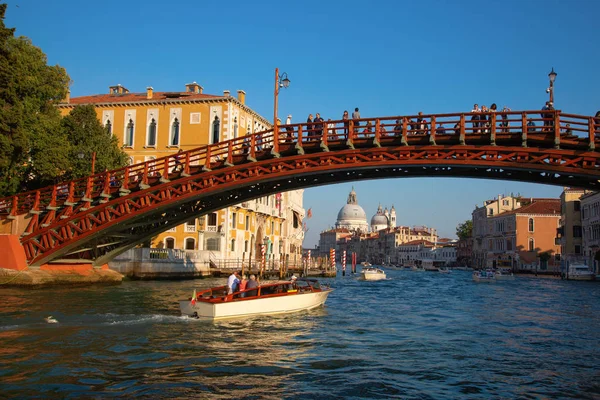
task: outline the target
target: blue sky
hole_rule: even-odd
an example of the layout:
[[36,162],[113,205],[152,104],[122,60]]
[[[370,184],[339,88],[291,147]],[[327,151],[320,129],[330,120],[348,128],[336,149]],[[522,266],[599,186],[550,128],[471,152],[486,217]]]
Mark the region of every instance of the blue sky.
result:
[[[17,28],[17,34],[27,36],[48,55],[49,63],[64,66],[72,78],[72,97],[107,92],[108,86],[120,83],[135,92],[143,92],[148,85],[159,91],[183,90],[185,82],[198,81],[209,94],[221,94],[223,90],[246,90],[246,104],[271,120],[273,111],[273,83],[275,66],[288,73],[292,85],[279,96],[280,117],[292,113],[294,122],[304,121],[309,113],[320,112],[324,118],[340,119],[343,111],[359,107],[363,117],[468,111],[473,104],[507,106],[515,110],[539,109],[547,99],[548,73],[553,66],[558,75],[555,85],[555,107],[571,113],[593,115],[600,107],[600,81],[596,75],[600,64],[598,16],[600,12],[600,1],[576,1],[538,0],[493,2],[453,1],[291,1],[230,1],[226,2],[137,0],[92,2],[77,0],[19,0],[9,3],[5,24]],[[332,225],[354,184],[359,203],[371,218],[379,205],[396,205],[399,224],[435,226],[442,236],[454,237],[456,224],[470,218],[474,206],[499,194],[519,193],[531,197],[559,197],[562,188],[505,181],[434,178],[354,182],[305,190],[305,207],[314,210],[304,246],[313,247],[320,231]]]

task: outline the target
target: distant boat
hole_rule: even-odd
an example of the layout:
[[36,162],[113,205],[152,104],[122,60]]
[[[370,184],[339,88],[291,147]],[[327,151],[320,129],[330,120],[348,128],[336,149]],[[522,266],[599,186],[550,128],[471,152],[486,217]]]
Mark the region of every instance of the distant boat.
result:
[[382,280],[386,279],[386,275],[384,271],[383,270],[378,268],[369,267],[367,268],[363,268],[361,272],[361,280],[372,281]]
[[574,262],[569,264],[567,271],[566,279],[571,280],[575,280],[590,281],[595,280],[596,277],[593,271],[591,271],[589,267],[582,263],[578,263]]
[[451,273],[452,271],[447,267],[440,267],[438,270],[438,272],[443,273]]
[[372,265],[372,264],[366,261],[363,261],[361,264],[362,266],[367,267],[371,267]]
[[54,324],[59,322],[52,316],[49,316],[45,318],[45,321],[48,323],[52,323]]
[[472,277],[473,281],[478,282],[483,282],[492,283],[496,281],[495,275],[493,271],[489,270],[480,270],[478,271],[474,271]]

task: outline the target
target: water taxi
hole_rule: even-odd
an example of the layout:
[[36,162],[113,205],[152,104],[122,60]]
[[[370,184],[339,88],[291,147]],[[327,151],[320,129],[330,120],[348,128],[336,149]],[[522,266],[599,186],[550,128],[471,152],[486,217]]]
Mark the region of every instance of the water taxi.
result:
[[489,270],[477,270],[479,271],[474,271],[472,277],[473,281],[478,282],[487,282],[489,283],[497,281],[494,272]]
[[566,280],[575,280],[590,281],[595,280],[596,276],[594,272],[588,266],[583,263],[573,262],[574,263],[569,263],[566,276]]
[[282,281],[261,285],[255,288],[232,293],[228,295],[226,286],[215,287],[201,291],[188,299],[179,301],[180,308],[182,315],[200,319],[215,320],[242,317],[291,313],[318,307],[324,304],[328,296],[334,290],[328,287],[321,286],[318,280],[311,278],[301,278],[294,281]]
[[382,280],[386,279],[386,273],[381,269],[373,267],[369,267],[367,268],[363,268],[361,271],[361,278],[362,280],[373,281]]

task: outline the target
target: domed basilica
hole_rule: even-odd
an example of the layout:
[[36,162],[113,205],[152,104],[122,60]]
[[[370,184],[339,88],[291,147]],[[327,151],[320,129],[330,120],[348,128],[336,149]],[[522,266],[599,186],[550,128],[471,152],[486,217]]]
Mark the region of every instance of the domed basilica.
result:
[[[369,225],[367,221],[366,214],[362,207],[358,205],[356,193],[353,188],[348,196],[347,204],[340,209],[335,226],[336,229],[343,228],[353,232],[367,233],[369,230]],[[383,229],[396,227],[396,213],[393,205],[389,212],[387,208],[383,211],[380,204],[377,211],[371,220],[370,232],[377,232]]]

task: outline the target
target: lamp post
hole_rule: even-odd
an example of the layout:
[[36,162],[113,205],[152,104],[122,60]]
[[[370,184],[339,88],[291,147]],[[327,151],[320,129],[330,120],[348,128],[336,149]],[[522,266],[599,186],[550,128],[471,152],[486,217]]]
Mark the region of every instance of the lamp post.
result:
[[556,78],[557,74],[552,68],[551,72],[548,74],[549,80],[549,86],[547,89],[547,93],[549,93],[549,99],[552,104],[554,103],[554,93],[553,95],[554,82]]
[[273,132],[273,154],[277,156],[278,154],[278,144],[279,140],[278,135],[278,125],[277,121],[278,115],[278,96],[280,88],[286,88],[290,86],[290,81],[286,73],[284,72],[280,75],[277,67],[275,70],[275,77],[274,100],[274,109]]
[[[94,175],[95,171],[96,154],[95,150],[93,153],[92,151],[92,158],[91,171],[91,175]],[[85,157],[85,153],[82,151],[81,150],[78,154],[78,158],[80,159],[84,159]]]

